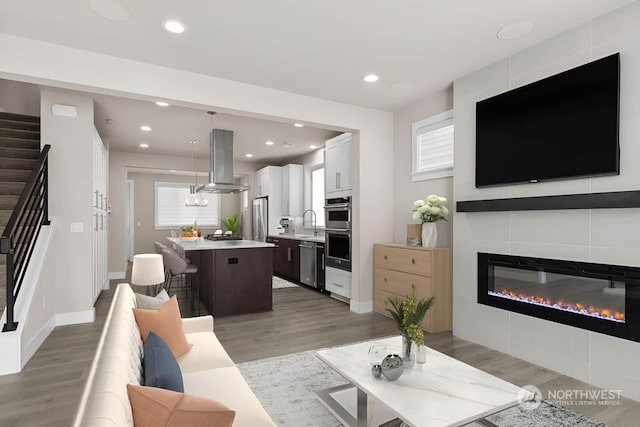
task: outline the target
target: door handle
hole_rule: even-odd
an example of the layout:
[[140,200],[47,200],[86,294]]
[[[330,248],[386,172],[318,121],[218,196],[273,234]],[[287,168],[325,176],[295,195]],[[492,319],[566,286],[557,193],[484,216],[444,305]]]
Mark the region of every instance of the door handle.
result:
[[336,184],[336,188],[339,188],[338,179],[338,172],[335,173],[336,180],[335,178]]
[[98,190],[96,190],[94,191],[95,195],[95,206],[93,207],[98,208],[98,192],[99,194]]
[[292,254],[291,248],[287,248],[287,252],[288,262],[291,262],[292,261],[291,252]]
[[100,221],[101,225],[100,226],[100,230],[103,230],[104,228],[104,215],[100,215]]
[[322,258],[322,270],[325,270],[325,256],[323,253]]
[[98,232],[98,215],[97,213],[93,215],[95,215],[95,226],[94,231]]

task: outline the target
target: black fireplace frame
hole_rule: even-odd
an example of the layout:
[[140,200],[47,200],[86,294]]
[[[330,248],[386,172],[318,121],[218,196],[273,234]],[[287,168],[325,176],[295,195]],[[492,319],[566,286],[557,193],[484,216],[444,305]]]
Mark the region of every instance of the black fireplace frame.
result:
[[[623,266],[517,256],[485,253],[478,253],[478,293],[477,302],[481,304],[596,332],[633,341],[640,342],[640,268]],[[492,279],[490,265],[554,273],[619,281],[625,283],[625,323],[612,321],[542,306],[525,302],[503,298],[489,294],[489,286]]]

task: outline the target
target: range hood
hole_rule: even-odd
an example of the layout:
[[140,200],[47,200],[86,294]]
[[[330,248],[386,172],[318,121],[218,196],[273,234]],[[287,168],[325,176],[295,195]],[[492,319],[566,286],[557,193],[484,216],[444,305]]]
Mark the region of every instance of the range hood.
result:
[[213,129],[210,134],[210,162],[209,183],[202,185],[197,188],[197,193],[235,194],[249,190],[249,186],[234,184],[233,135],[233,131],[218,129]]

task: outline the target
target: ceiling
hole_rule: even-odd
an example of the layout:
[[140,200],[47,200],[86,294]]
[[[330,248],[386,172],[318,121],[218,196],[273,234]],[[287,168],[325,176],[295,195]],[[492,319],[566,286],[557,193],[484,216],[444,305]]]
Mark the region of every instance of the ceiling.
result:
[[[632,0],[373,0],[241,0],[193,0],[186,2],[171,0],[118,0],[128,11],[131,17],[125,22],[108,21],[92,11],[87,0],[0,1],[0,32],[214,76],[377,109],[393,110],[450,86],[453,80],[631,2]],[[504,26],[517,21],[530,21],[535,25],[532,32],[517,40],[498,40],[495,33]],[[180,35],[166,33],[159,24],[169,17],[186,23],[187,31]],[[380,81],[370,84],[363,83],[360,78],[366,73],[380,74]],[[103,5],[116,0],[102,0]]]
[[[161,107],[152,102],[88,93],[94,100],[94,122],[101,136],[109,139],[109,150],[145,154],[189,157],[193,151],[196,158],[208,157],[210,151],[209,134],[213,128],[234,130],[234,157],[235,161],[252,162],[262,164],[283,164],[288,160],[311,152],[324,146],[325,141],[337,136],[340,132],[306,126],[297,128],[292,123],[280,122],[220,113],[210,116],[205,110],[176,106]],[[0,88],[4,94],[20,99],[21,113],[40,116],[40,87],[33,84],[0,79]],[[144,125],[149,126],[152,131],[143,131],[139,128]],[[271,147],[264,143],[268,140],[275,142]],[[139,147],[141,143],[149,144],[148,148]],[[254,157],[246,158],[246,153],[251,153]],[[189,141],[197,141],[194,146]],[[0,98],[0,107],[4,104]]]

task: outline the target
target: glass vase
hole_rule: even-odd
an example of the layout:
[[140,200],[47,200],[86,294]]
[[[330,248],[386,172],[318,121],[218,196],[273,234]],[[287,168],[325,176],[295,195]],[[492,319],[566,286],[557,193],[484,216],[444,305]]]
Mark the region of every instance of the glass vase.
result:
[[405,369],[407,368],[411,368],[415,366],[416,358],[416,345],[407,336],[403,335],[402,338],[402,357],[404,364]]

